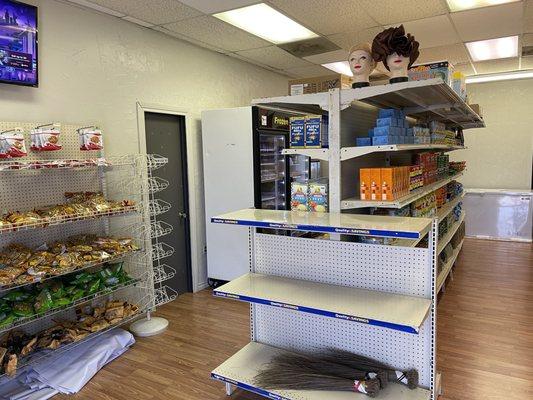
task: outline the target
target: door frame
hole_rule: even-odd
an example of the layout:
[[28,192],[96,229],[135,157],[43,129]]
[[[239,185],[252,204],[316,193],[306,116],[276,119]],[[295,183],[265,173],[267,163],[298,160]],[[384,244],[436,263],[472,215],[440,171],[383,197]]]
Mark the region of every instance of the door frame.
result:
[[189,146],[193,142],[190,112],[164,105],[137,102],[137,117],[139,153],[146,154],[146,138],[145,113],[154,113],[167,114],[185,117],[185,145],[183,148],[185,152],[187,169],[186,170],[187,197],[188,207],[188,216],[187,220],[190,240],[189,255],[192,283],[192,287],[193,293],[207,287],[207,282],[202,282],[201,268],[202,252],[199,235],[198,224],[199,218],[204,218],[196,211],[202,208],[198,197],[193,189],[198,187],[197,177],[193,172],[192,166],[196,165],[196,158],[193,150]]

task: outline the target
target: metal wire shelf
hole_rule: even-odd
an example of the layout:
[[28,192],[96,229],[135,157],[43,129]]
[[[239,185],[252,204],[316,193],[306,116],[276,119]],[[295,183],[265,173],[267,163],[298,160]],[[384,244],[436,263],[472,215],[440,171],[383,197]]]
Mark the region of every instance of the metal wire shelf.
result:
[[172,267],[166,264],[161,264],[155,267],[154,268],[154,282],[155,284],[163,282],[172,279],[176,274],[176,270]]
[[155,305],[158,306],[174,301],[178,296],[178,293],[173,289],[166,285],[155,289]]
[[150,215],[153,217],[163,214],[167,212],[171,209],[171,204],[160,199],[155,199],[150,201],[148,206]]
[[85,264],[77,268],[71,269],[60,274],[54,275],[46,275],[43,277],[36,277],[33,281],[29,281],[21,284],[0,286],[0,295],[5,292],[15,289],[47,281],[51,279],[67,275],[94,267],[102,266],[108,263],[115,263],[135,254],[144,252],[140,249],[137,249],[113,256],[97,261]]
[[151,154],[147,155],[147,165],[150,170],[155,170],[160,168],[168,163],[168,158],[162,156],[157,154]]
[[119,216],[133,213],[139,210],[137,206],[124,206],[122,207],[99,212],[91,212],[90,214],[80,213],[63,216],[51,217],[45,217],[30,223],[18,224],[17,223],[0,228],[0,234],[9,233],[19,231],[43,228],[50,226],[55,226],[75,222],[107,217]]
[[117,156],[119,157],[107,158],[72,159],[30,160],[24,160],[16,161],[12,159],[0,162],[0,172],[33,171],[40,170],[79,169],[104,167],[109,168],[113,167],[133,165],[135,163],[135,159],[131,156]]
[[151,222],[151,228],[150,235],[152,239],[159,238],[165,236],[173,232],[173,226],[169,224],[162,221]]
[[152,194],[165,190],[170,184],[170,182],[162,178],[156,177],[152,177],[148,178],[148,190],[150,194]]
[[150,295],[146,295],[137,305],[139,308],[139,312],[105,328],[97,332],[91,333],[84,338],[78,341],[66,344],[54,350],[43,350],[39,352],[20,359],[17,368],[17,373],[13,376],[9,376],[5,373],[0,375],[0,379],[6,377],[11,379],[19,375],[23,370],[23,368],[40,361],[55,355],[58,355],[64,352],[72,349],[82,344],[111,330],[134,321],[150,310],[151,306]]
[[67,305],[53,308],[43,313],[32,315],[31,317],[21,318],[11,324],[4,326],[0,326],[0,334],[1,334],[15,328],[19,328],[30,323],[37,321],[75,307],[89,301],[96,300],[109,295],[118,291],[124,289],[136,286],[142,279],[130,279],[128,282],[110,287],[85,297],[79,299]]
[[152,261],[157,261],[164,258],[169,257],[174,254],[175,250],[173,247],[165,243],[158,243],[152,247]]

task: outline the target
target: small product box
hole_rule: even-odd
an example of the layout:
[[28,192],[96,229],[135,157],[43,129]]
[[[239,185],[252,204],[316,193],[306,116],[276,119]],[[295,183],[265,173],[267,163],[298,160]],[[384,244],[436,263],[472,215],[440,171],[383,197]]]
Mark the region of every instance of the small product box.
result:
[[386,126],[403,127],[403,120],[399,118],[389,117],[386,117],[382,118],[378,118],[376,121],[376,125],[377,127]]
[[307,183],[292,182],[291,187],[291,211],[308,211],[308,193],[309,187]]
[[391,118],[389,117],[401,119],[405,118],[405,114],[401,110],[395,109],[380,109],[378,112],[378,118]]
[[316,115],[311,116],[305,116],[305,148],[328,148],[328,120],[326,116]]
[[466,89],[466,78],[464,74],[460,71],[454,71],[452,79],[452,89],[460,96],[463,101],[466,101],[467,96]]
[[360,147],[363,146],[371,146],[372,144],[372,138],[370,137],[359,137],[357,138],[356,139],[356,146]]
[[299,95],[312,93],[325,92],[335,88],[344,89],[350,89],[352,84],[352,78],[346,75],[338,74],[331,75],[321,76],[316,77],[297,79],[289,81],[289,95]]
[[369,168],[361,168],[359,171],[360,195],[360,199],[363,200],[370,200],[370,196],[371,176],[371,169]]
[[309,184],[309,208],[308,206],[310,212],[328,212],[328,186],[327,182],[313,182]]
[[395,187],[396,183],[395,181],[396,173],[395,168],[391,167],[387,168],[381,168],[381,200],[386,201],[390,201],[395,199],[396,188]]
[[389,136],[393,135],[398,136],[402,134],[403,134],[403,128],[398,127],[394,126],[379,126],[381,127],[376,127],[373,129],[374,137],[381,136]]
[[290,148],[305,148],[305,117],[301,116],[295,117],[290,117]]
[[372,138],[372,144],[375,146],[381,145],[385,145],[398,144],[399,140],[399,137],[394,135],[389,135],[391,136],[377,136]]
[[408,72],[408,76],[410,81],[417,81],[438,78],[440,78],[451,87],[453,78],[454,68],[450,62],[446,61],[440,61],[431,63],[416,65],[412,66]]
[[370,197],[370,200],[381,200],[382,193],[381,192],[382,183],[381,174],[381,168],[372,168],[371,171]]

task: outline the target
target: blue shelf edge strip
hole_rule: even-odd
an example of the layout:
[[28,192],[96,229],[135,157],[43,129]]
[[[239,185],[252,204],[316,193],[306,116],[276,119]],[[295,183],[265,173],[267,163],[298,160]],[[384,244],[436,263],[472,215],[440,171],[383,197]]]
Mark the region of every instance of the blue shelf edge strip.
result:
[[212,223],[235,225],[240,225],[253,227],[279,229],[294,230],[314,232],[325,233],[331,233],[353,235],[363,235],[383,237],[389,237],[411,239],[420,239],[420,234],[416,232],[388,231],[386,230],[370,230],[349,228],[331,227],[311,225],[306,225],[288,224],[265,222],[241,220],[218,218],[215,217],[210,219]]
[[359,323],[382,327],[412,334],[419,334],[418,329],[411,326],[397,324],[354,316],[323,310],[302,306],[279,302],[272,301],[264,299],[238,295],[214,290],[213,292],[213,296],[241,301],[245,302],[265,305],[280,308],[318,315]]
[[215,373],[211,373],[212,378],[220,381],[234,385],[242,389],[262,396],[268,398],[278,400],[293,400],[286,397],[281,396],[265,390],[240,382],[230,379]]

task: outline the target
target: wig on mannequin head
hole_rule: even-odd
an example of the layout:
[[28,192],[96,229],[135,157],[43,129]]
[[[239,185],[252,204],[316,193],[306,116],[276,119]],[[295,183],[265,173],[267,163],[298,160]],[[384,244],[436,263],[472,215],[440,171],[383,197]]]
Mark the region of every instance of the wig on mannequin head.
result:
[[409,58],[409,63],[408,68],[410,68],[419,56],[419,44],[411,34],[406,34],[403,25],[398,26],[400,27],[392,27],[385,30],[378,34],[374,39],[372,45],[372,57],[377,62],[382,61],[386,69],[390,71],[390,67],[387,63],[387,57],[395,53],[404,57]]

